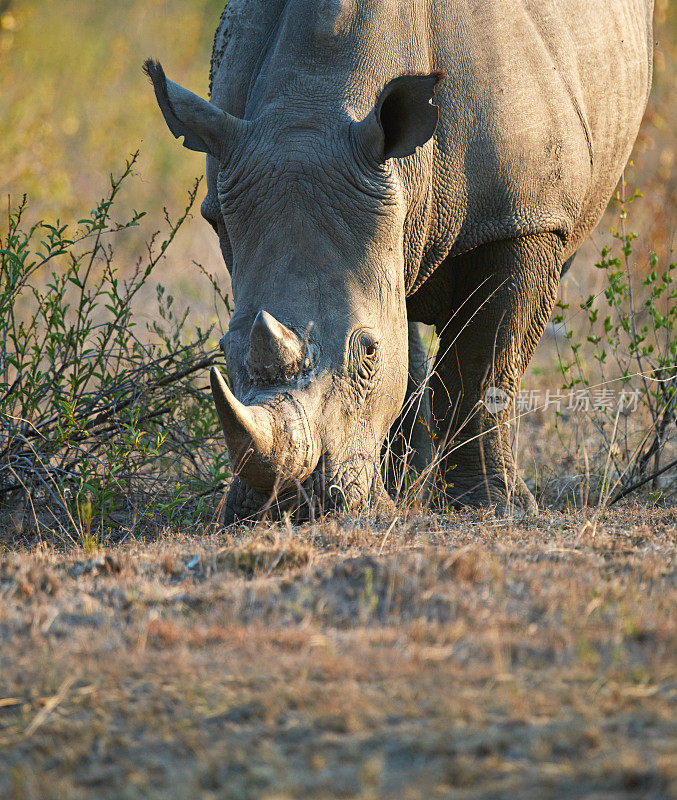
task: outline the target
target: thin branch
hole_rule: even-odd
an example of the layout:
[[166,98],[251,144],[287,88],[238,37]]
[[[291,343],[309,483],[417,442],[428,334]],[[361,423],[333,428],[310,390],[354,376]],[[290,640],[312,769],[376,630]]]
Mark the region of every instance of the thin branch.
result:
[[633,484],[619,493],[609,502],[608,506],[611,506],[628,495],[632,492],[649,482],[658,477],[662,474],[677,466],[677,458],[667,465],[638,481]]

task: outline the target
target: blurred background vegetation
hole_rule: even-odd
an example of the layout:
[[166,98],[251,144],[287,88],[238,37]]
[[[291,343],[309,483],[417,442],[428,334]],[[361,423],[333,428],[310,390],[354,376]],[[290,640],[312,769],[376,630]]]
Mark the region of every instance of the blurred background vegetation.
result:
[[[127,157],[138,149],[137,177],[118,200],[119,216],[127,216],[132,207],[148,211],[148,224],[160,228],[163,206],[177,211],[185,206],[185,199],[195,177],[204,173],[204,156],[182,148],[167,131],[141,66],[146,56],[161,57],[173,79],[207,97],[211,44],[224,4],[223,0],[118,0],[112,3],[95,0],[0,0],[0,83],[3,101],[0,105],[0,188],[4,199],[9,193],[16,203],[24,193],[28,194],[30,219],[80,219],[109,190],[108,173],[120,173]],[[222,269],[217,241],[210,228],[200,218],[197,212],[180,233],[168,257],[160,280],[183,300],[199,307],[201,286],[189,264],[194,259],[209,264],[214,271]],[[129,272],[144,247],[144,237],[133,231],[116,239],[117,253],[129,255]],[[3,211],[0,231],[6,231],[7,219]]]

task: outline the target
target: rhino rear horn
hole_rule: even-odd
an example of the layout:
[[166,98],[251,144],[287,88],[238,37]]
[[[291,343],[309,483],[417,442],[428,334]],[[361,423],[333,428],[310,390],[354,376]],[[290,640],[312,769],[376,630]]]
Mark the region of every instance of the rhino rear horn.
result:
[[304,358],[303,347],[297,335],[264,310],[260,310],[254,322],[250,335],[250,344],[247,367],[252,379],[264,382],[275,382],[288,380],[298,373]]
[[166,78],[163,68],[159,62],[148,59],[144,64],[144,71],[152,81],[157,101],[169,129],[176,138],[184,136],[184,146],[189,149],[209,154],[220,161],[224,160],[233,144],[246,133],[250,124],[225,112],[181,86]]

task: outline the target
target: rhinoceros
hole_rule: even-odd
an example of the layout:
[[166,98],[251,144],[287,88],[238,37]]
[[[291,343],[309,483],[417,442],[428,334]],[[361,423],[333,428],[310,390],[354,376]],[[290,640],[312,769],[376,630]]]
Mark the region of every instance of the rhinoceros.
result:
[[[167,79],[159,62],[145,63],[168,128],[187,147],[207,154],[207,194],[200,210],[217,234],[232,283],[234,311],[223,343],[228,381],[213,367],[210,383],[235,475],[226,503],[228,521],[259,514],[275,495],[276,508],[310,506],[357,508],[385,493],[380,468],[383,441],[407,419],[419,470],[434,456],[442,502],[535,510],[535,500],[516,470],[510,442],[511,407],[521,378],[550,317],[561,277],[601,216],[631,153],[651,86],[653,0],[229,0],[213,42],[209,102]],[[440,348],[432,371],[427,370],[416,323],[436,326]],[[433,414],[425,420],[429,392]]]

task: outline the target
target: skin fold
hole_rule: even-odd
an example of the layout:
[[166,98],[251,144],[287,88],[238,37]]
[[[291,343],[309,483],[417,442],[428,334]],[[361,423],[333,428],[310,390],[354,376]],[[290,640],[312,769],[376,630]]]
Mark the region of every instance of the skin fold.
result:
[[[423,472],[434,454],[445,502],[536,511],[532,495],[516,473],[510,445],[511,406],[521,378],[552,312],[560,277],[601,216],[629,156],[646,105],[651,79],[651,0],[412,0],[229,0],[215,37],[210,76],[210,103],[168,81],[159,65],[147,62],[159,105],[172,132],[190,148],[207,153],[207,193],[201,211],[218,235],[232,283],[235,310],[223,344],[228,382],[224,390],[216,373],[211,381],[236,475],[226,506],[229,521],[270,510],[357,507],[385,496],[380,467],[383,442],[392,431],[386,479],[392,487],[407,464]],[[434,325],[441,340],[436,364],[429,370],[418,332],[418,322]],[[499,410],[484,403],[488,390],[508,398]]]

